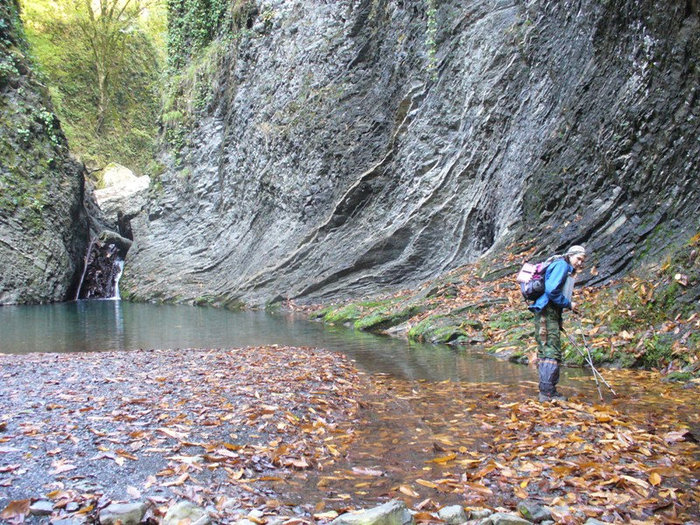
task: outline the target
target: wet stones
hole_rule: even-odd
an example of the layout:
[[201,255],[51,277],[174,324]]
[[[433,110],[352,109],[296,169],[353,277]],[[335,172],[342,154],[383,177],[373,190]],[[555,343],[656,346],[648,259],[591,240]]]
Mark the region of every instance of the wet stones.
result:
[[111,504],[100,512],[100,523],[103,525],[136,525],[141,521],[147,510],[147,505],[144,503],[136,503],[132,504]]
[[443,521],[449,525],[458,525],[463,523],[467,521],[467,516],[464,509],[461,505],[455,505],[451,506],[443,507],[438,514]]
[[187,501],[183,501],[175,505],[168,510],[163,520],[162,525],[176,525],[182,522],[191,524],[192,525],[208,525],[211,523],[211,519],[207,511]]
[[549,510],[542,506],[530,501],[523,501],[518,504],[517,509],[524,518],[536,523],[551,519],[551,513]]
[[414,519],[404,502],[397,500],[392,500],[378,507],[354,513],[347,513],[341,515],[331,522],[331,525],[408,525],[414,523]]
[[52,514],[53,510],[53,505],[50,501],[44,500],[39,500],[32,504],[29,509],[31,515],[38,516],[47,516]]

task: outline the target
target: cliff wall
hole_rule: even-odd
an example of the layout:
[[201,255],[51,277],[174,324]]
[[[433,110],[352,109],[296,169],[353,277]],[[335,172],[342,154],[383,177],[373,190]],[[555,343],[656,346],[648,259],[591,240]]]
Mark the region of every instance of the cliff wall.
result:
[[259,304],[285,299],[315,301],[355,296],[418,283],[513,242],[537,239],[545,252],[559,250],[571,243],[586,243],[593,252],[596,270],[589,280],[602,281],[627,270],[640,257],[658,252],[700,226],[699,136],[700,36],[697,1],[597,0],[528,1],[512,0],[338,0],[332,1],[260,0],[235,37],[220,40],[211,91],[201,99],[194,123],[165,158],[170,167],[155,187],[152,201],[132,221],[135,242],[127,261],[121,288],[134,299]]
[[66,141],[55,114],[46,88],[34,72],[18,13],[16,0],[3,0],[0,4],[0,304],[55,302],[73,298],[71,294],[80,276],[88,239],[88,219],[83,203],[83,166],[70,158]]

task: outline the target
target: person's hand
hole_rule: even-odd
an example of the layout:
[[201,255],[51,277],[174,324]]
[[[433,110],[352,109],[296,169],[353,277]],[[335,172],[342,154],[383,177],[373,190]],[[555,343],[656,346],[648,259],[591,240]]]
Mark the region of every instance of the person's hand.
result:
[[571,305],[571,309],[573,313],[578,314],[579,314],[578,307],[577,309],[578,305],[574,302],[572,300]]

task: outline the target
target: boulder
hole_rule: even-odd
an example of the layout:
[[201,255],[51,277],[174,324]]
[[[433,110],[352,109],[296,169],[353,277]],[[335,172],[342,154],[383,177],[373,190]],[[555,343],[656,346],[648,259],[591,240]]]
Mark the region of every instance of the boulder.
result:
[[36,516],[44,516],[51,515],[53,511],[53,503],[49,501],[45,500],[41,500],[34,503],[30,506],[30,514]]
[[125,167],[117,164],[110,164],[103,173],[103,187],[94,191],[95,198],[106,218],[113,222],[117,222],[119,212],[130,219],[139,213],[146,203],[146,197],[150,182],[150,178],[146,176],[137,177],[132,171]]
[[461,505],[446,506],[439,510],[438,515],[443,521],[449,525],[458,525],[467,522],[467,516],[464,509]]
[[209,525],[212,521],[207,511],[197,506],[190,502],[183,501],[169,508],[163,520],[162,525],[177,525],[182,521],[184,521],[190,525]]
[[330,525],[406,525],[415,523],[413,517],[407,508],[404,502],[397,500],[392,500],[382,505],[371,509],[356,512],[346,513],[341,515],[332,521]]
[[518,510],[523,517],[535,523],[539,523],[545,520],[549,520],[552,516],[550,511],[545,507],[534,502],[530,501],[521,501],[517,507]]
[[126,504],[111,504],[100,512],[99,517],[101,525],[138,525],[141,521],[147,510],[147,505],[143,502],[138,503]]
[[488,519],[488,523],[492,525],[531,525],[532,522],[514,514],[506,513],[499,512],[491,515]]
[[469,512],[470,519],[475,520],[487,518],[493,514],[493,513],[494,512],[489,509],[481,508],[483,509],[474,509]]

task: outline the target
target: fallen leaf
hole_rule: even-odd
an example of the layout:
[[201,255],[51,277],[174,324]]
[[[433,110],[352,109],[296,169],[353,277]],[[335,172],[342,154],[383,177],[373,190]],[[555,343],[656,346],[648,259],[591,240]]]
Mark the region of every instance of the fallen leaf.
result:
[[12,501],[8,504],[0,515],[1,518],[8,520],[14,520],[23,521],[25,516],[29,513],[29,509],[31,504],[31,500],[28,499],[24,500],[18,500]]
[[399,488],[399,491],[404,494],[411,497],[416,498],[420,497],[420,495],[415,491],[409,487],[405,485],[401,485]]

